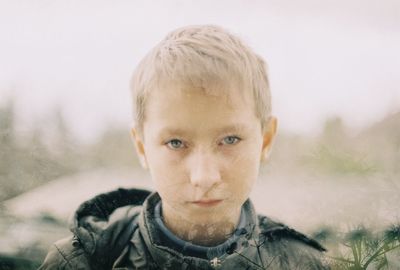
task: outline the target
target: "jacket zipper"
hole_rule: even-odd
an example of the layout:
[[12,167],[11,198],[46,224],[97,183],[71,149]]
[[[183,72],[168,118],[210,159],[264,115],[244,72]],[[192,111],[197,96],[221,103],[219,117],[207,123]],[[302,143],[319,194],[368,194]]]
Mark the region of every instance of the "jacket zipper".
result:
[[219,268],[221,265],[221,260],[217,257],[216,257],[211,260],[210,261],[210,265],[215,269]]

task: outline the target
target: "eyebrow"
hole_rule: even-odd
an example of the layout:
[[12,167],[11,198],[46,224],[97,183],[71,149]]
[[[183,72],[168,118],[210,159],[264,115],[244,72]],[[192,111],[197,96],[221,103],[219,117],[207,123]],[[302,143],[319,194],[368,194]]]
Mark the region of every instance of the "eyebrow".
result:
[[218,129],[217,130],[218,133],[233,132],[241,132],[249,128],[248,127],[246,124],[233,124],[235,125],[230,125],[222,127]]
[[[249,127],[245,124],[232,124],[234,125],[230,125],[224,126],[219,128],[214,131],[216,134],[222,133],[235,132],[242,132],[248,128]],[[162,129],[161,130],[159,133],[160,136],[164,136],[172,134],[176,135],[180,135],[182,136],[186,135],[190,133],[183,129],[175,128],[171,128],[167,127]]]

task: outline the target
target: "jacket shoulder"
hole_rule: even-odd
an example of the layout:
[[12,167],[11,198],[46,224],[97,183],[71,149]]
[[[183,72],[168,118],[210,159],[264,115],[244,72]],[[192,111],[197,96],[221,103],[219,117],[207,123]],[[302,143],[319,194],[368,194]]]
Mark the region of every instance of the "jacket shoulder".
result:
[[273,254],[279,258],[278,260],[282,269],[300,269],[321,270],[330,269],[330,267],[324,253],[327,250],[315,240],[310,238],[303,234],[281,223],[272,220],[264,216],[259,216],[260,235],[260,239],[265,245],[269,253]]
[[308,237],[302,233],[295,230],[282,223],[274,221],[265,216],[259,215],[259,225],[261,230],[261,234],[265,239],[267,241],[271,242],[281,240],[283,239],[296,241],[302,244],[321,252],[325,252],[326,250],[320,243],[313,239]]
[[60,240],[54,243],[50,249],[43,263],[38,270],[50,270],[57,269],[61,270],[78,269],[90,269],[90,265],[88,259],[85,254],[85,252],[78,241],[75,236],[71,236]]
[[[137,206],[127,205],[117,209],[107,217],[108,221],[94,222],[90,223],[82,219],[81,222],[82,227],[72,229],[74,235],[55,242],[49,251],[44,261],[39,270],[56,269],[64,270],[75,269],[107,269],[120,254],[130,240],[131,236],[138,226],[137,222],[137,218],[140,212],[141,207]],[[91,216],[88,221],[94,220]],[[88,228],[92,229],[89,232]]]

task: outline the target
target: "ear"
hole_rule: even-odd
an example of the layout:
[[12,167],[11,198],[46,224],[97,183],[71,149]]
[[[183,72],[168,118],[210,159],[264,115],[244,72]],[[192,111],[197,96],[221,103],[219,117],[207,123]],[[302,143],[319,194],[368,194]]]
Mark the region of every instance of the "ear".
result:
[[147,159],[146,158],[144,145],[143,136],[142,137],[136,128],[132,128],[131,131],[132,140],[136,150],[137,155],[141,164],[141,165],[144,169],[148,169]]
[[277,129],[277,118],[272,116],[266,124],[266,125],[263,130],[263,142],[261,156],[261,161],[265,161],[268,160],[271,150],[276,133]]

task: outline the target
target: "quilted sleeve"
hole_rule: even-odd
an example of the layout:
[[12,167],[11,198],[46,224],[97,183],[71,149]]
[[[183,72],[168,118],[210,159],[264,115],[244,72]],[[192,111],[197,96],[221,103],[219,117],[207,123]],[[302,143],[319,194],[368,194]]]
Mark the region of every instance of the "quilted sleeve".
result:
[[81,270],[86,270],[91,269],[89,262],[86,256],[84,251],[73,236],[60,240],[53,244],[48,253],[43,263],[38,270],[68,270],[72,269]]

